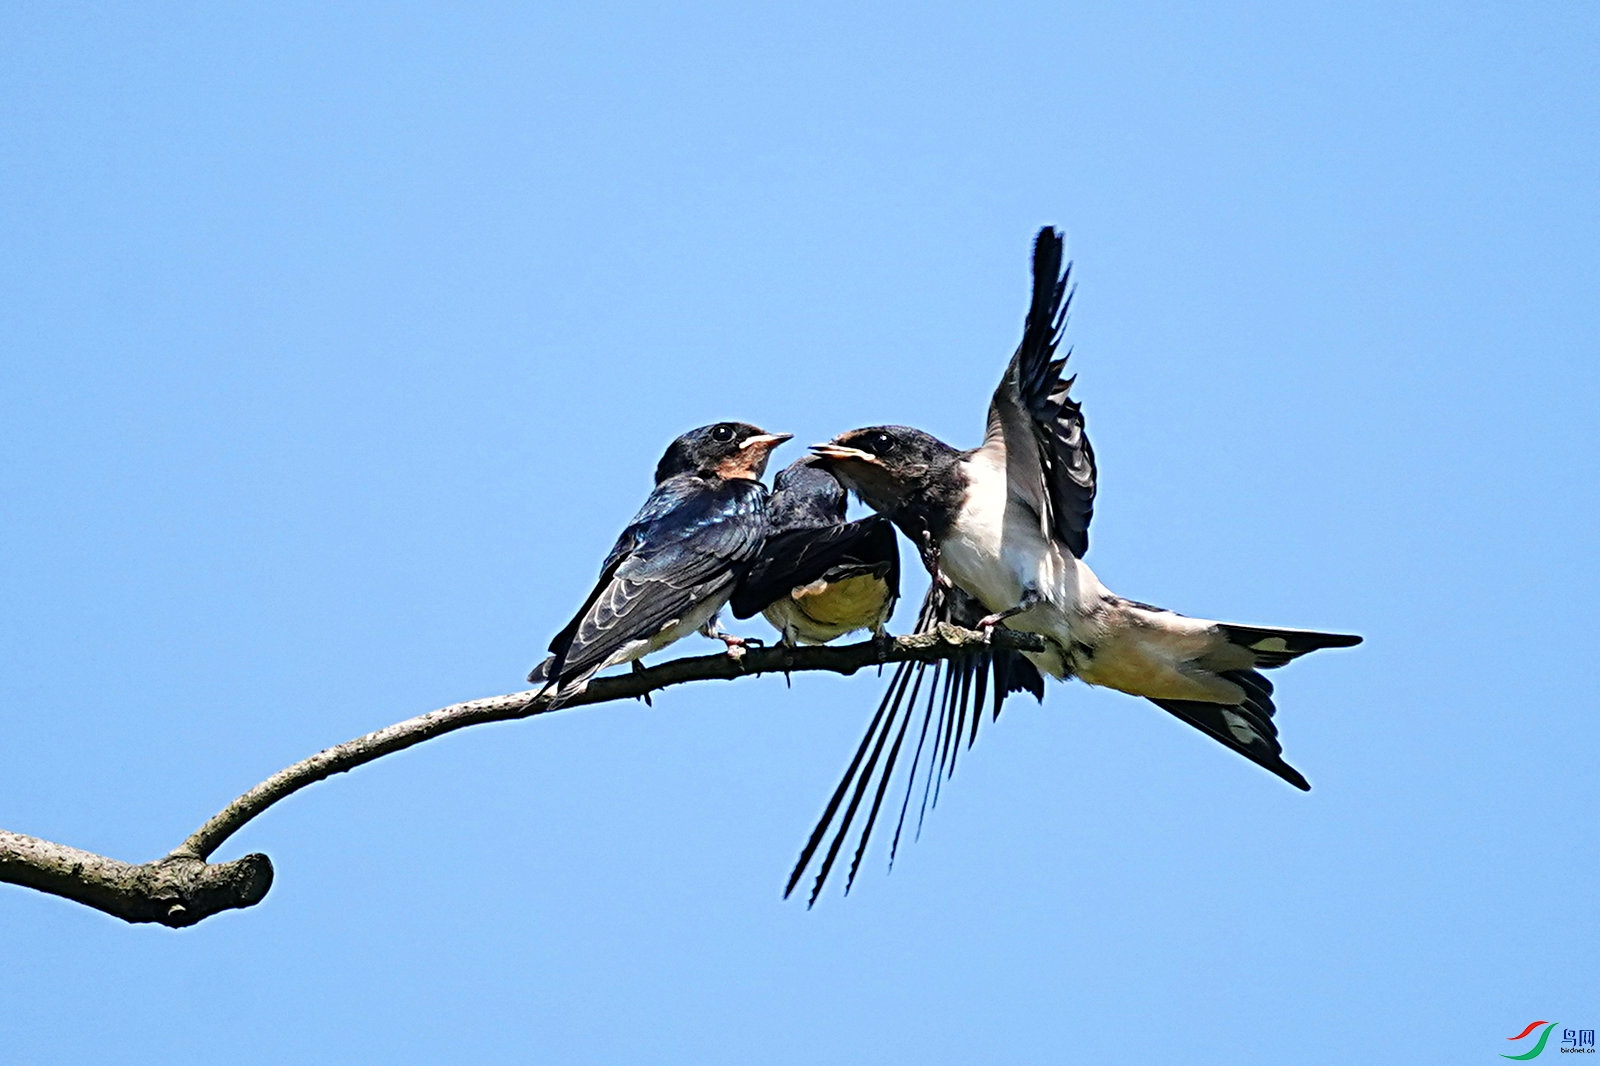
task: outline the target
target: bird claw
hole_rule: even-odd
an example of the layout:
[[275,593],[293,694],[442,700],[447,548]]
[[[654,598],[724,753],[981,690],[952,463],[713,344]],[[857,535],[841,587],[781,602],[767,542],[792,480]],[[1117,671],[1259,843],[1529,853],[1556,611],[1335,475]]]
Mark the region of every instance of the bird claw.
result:
[[977,622],[975,628],[990,638],[995,627],[1009,618],[1028,611],[1039,604],[1040,598],[1037,593],[1029,589],[1024,591],[1021,601],[1015,606],[1007,610],[989,614]]
[[[636,659],[631,662],[631,672],[635,675],[645,674],[646,669],[640,660]],[[653,703],[649,692],[645,691],[640,693],[638,697],[647,707],[653,707]]]
[[748,649],[765,647],[765,642],[757,638],[739,637],[720,632],[713,635],[718,639],[722,640],[726,646],[726,654],[736,662],[741,663]]

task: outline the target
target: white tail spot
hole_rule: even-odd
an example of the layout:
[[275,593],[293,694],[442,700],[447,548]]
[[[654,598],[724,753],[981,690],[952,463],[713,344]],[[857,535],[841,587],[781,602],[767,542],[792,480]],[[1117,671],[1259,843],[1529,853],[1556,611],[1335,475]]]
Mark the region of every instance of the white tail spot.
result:
[[1244,718],[1230,711],[1223,711],[1223,716],[1230,730],[1234,735],[1236,739],[1243,743],[1250,743],[1259,739],[1259,734]]

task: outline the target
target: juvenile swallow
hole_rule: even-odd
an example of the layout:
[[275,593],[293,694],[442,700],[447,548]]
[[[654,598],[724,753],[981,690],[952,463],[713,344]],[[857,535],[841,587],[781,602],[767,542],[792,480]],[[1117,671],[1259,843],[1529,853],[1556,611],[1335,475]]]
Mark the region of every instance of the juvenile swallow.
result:
[[820,644],[863,628],[881,636],[899,593],[899,554],[894,526],[880,514],[846,522],[847,492],[837,479],[808,457],[788,466],[775,477],[769,506],[767,542],[732,596],[730,607],[735,618],[745,619],[760,611],[789,644]]
[[724,422],[695,429],[677,438],[662,457],[655,472],[655,488],[606,557],[597,584],[569,624],[552,639],[548,657],[527,676],[557,700],[581,690],[599,669],[641,658],[697,630],[734,646],[742,642],[719,632],[715,618],[762,547],[767,527],[768,490],[760,481],[773,448],[790,438],[789,434],[772,434],[746,423]]
[[[913,427],[884,425],[850,431],[812,449],[850,490],[897,525],[920,549],[936,583],[948,583],[975,598],[989,614],[978,620],[980,628],[1001,624],[1044,637],[1046,651],[1024,654],[1042,672],[1059,679],[1071,677],[1141,696],[1302,790],[1310,789],[1303,776],[1283,760],[1273,721],[1272,683],[1259,671],[1276,668],[1309,651],[1359,644],[1359,635],[1233,624],[1194,618],[1111,594],[1084,562],[1097,483],[1096,466],[1080,406],[1069,394],[1075,378],[1062,378],[1066,357],[1056,358],[1071,298],[1060,235],[1045,227],[1034,244],[1032,297],[1022,339],[989,405],[985,438],[979,447],[963,451]],[[885,773],[889,773],[907,723],[902,721]]]

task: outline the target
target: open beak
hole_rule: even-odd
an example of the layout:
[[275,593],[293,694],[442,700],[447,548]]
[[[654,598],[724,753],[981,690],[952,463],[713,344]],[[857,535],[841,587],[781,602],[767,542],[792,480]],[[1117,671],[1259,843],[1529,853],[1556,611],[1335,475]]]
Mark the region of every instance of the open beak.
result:
[[791,439],[793,435],[786,433],[777,434],[763,433],[746,438],[739,446],[741,451],[756,447],[769,451],[774,448]]
[[836,461],[855,460],[875,464],[879,462],[878,458],[870,453],[862,450],[834,443],[811,444],[810,449],[818,458],[828,461]]

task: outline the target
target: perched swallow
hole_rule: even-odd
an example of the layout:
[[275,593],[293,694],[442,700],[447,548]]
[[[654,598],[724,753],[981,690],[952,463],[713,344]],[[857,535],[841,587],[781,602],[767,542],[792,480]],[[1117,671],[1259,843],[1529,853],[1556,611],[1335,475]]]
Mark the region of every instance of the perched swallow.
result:
[[846,523],[847,492],[834,476],[808,459],[801,459],[776,475],[768,512],[768,537],[759,555],[733,594],[730,605],[734,618],[745,619],[760,611],[789,644],[820,644],[863,628],[881,636],[899,593],[899,554],[894,526],[880,514]]
[[1273,721],[1272,684],[1261,673],[1316,649],[1357,645],[1357,635],[1238,625],[1194,618],[1120,597],[1107,590],[1083,561],[1098,480],[1080,405],[1069,395],[1074,379],[1062,377],[1067,357],[1055,358],[1071,298],[1060,235],[1045,227],[1034,245],[1032,299],[1020,344],[989,405],[985,439],[978,448],[961,451],[922,431],[904,426],[874,426],[848,432],[812,449],[849,489],[896,524],[919,547],[936,583],[948,583],[975,598],[990,613],[978,621],[981,628],[1001,624],[1044,637],[1047,650],[1026,655],[1040,671],[1060,679],[1071,677],[1142,696],[1300,789],[1310,789],[1302,775],[1283,760]]
[[697,630],[735,646],[741,642],[718,631],[715,617],[760,551],[767,529],[768,491],[761,481],[771,450],[791,437],[787,434],[771,434],[746,423],[724,422],[686,432],[667,449],[655,472],[656,487],[606,557],[597,584],[570,623],[551,640],[549,657],[527,676],[557,699],[580,691],[597,671],[619,663],[635,661]]

